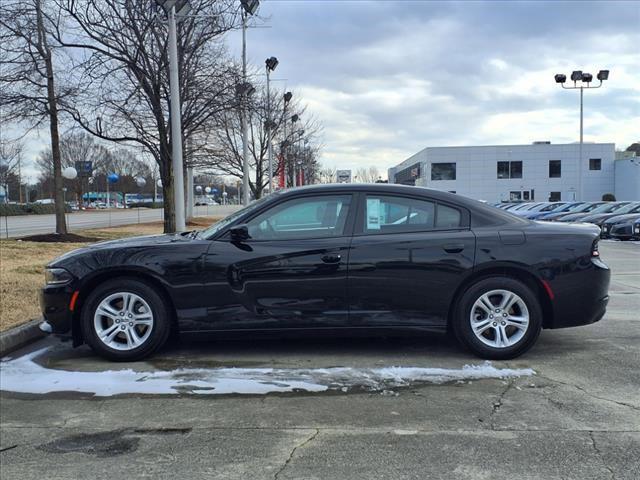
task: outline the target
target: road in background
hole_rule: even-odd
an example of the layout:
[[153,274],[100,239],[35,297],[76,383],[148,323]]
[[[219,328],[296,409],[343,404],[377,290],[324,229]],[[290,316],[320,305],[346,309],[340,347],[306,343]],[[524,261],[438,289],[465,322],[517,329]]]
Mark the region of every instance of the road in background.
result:
[[[68,228],[69,232],[93,228],[98,228],[160,221],[164,219],[164,209],[134,208],[135,209],[100,210],[76,212],[67,214]],[[0,238],[19,237],[37,234],[51,233],[55,231],[55,214],[48,215],[25,215],[4,217],[0,218]],[[198,217],[204,216],[223,217],[238,210],[242,206],[234,205],[202,206],[194,207],[194,215]]]

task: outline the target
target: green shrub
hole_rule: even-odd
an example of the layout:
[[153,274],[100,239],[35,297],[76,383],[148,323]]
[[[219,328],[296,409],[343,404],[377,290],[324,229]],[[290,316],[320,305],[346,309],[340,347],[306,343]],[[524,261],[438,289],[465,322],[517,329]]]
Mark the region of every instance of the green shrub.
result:
[[602,195],[602,201],[616,201],[616,198],[614,194],[610,193],[606,193]]

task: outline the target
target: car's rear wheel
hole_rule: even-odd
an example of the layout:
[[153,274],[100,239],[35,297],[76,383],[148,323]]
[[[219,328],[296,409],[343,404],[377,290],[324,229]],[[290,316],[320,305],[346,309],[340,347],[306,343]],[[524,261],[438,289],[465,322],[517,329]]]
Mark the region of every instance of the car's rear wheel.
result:
[[489,277],[478,281],[467,289],[462,296],[454,313],[453,327],[458,339],[475,354],[485,359],[507,359],[517,357],[531,348],[537,339],[542,327],[542,310],[535,294],[526,284],[508,277]]
[[160,348],[167,340],[170,330],[170,322],[167,305],[153,287],[143,282],[133,279],[120,278],[108,281],[98,286],[88,297],[82,311],[82,324],[85,340],[96,353],[111,360],[120,361],[132,361],[142,359]]

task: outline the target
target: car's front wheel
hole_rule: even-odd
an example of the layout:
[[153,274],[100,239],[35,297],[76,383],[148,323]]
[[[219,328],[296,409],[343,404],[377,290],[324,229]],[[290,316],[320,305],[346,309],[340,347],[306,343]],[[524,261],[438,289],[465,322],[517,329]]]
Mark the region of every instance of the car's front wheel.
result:
[[170,322],[167,305],[153,287],[143,282],[133,279],[120,278],[108,281],[98,286],[88,297],[82,311],[82,327],[85,340],[96,353],[111,360],[120,361],[134,361],[146,357],[161,347],[167,340],[170,330]]
[[454,313],[453,327],[458,339],[475,354],[485,359],[509,359],[519,356],[531,348],[537,339],[542,327],[542,310],[535,294],[528,286],[517,280],[506,277],[491,277],[480,280],[468,288],[462,296]]

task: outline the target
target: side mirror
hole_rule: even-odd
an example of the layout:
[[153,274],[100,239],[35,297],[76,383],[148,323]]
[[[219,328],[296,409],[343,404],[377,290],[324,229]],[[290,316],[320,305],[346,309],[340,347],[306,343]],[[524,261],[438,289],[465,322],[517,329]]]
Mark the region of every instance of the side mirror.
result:
[[248,227],[246,224],[240,224],[229,229],[231,240],[234,242],[241,242],[247,240],[251,238],[249,234]]

